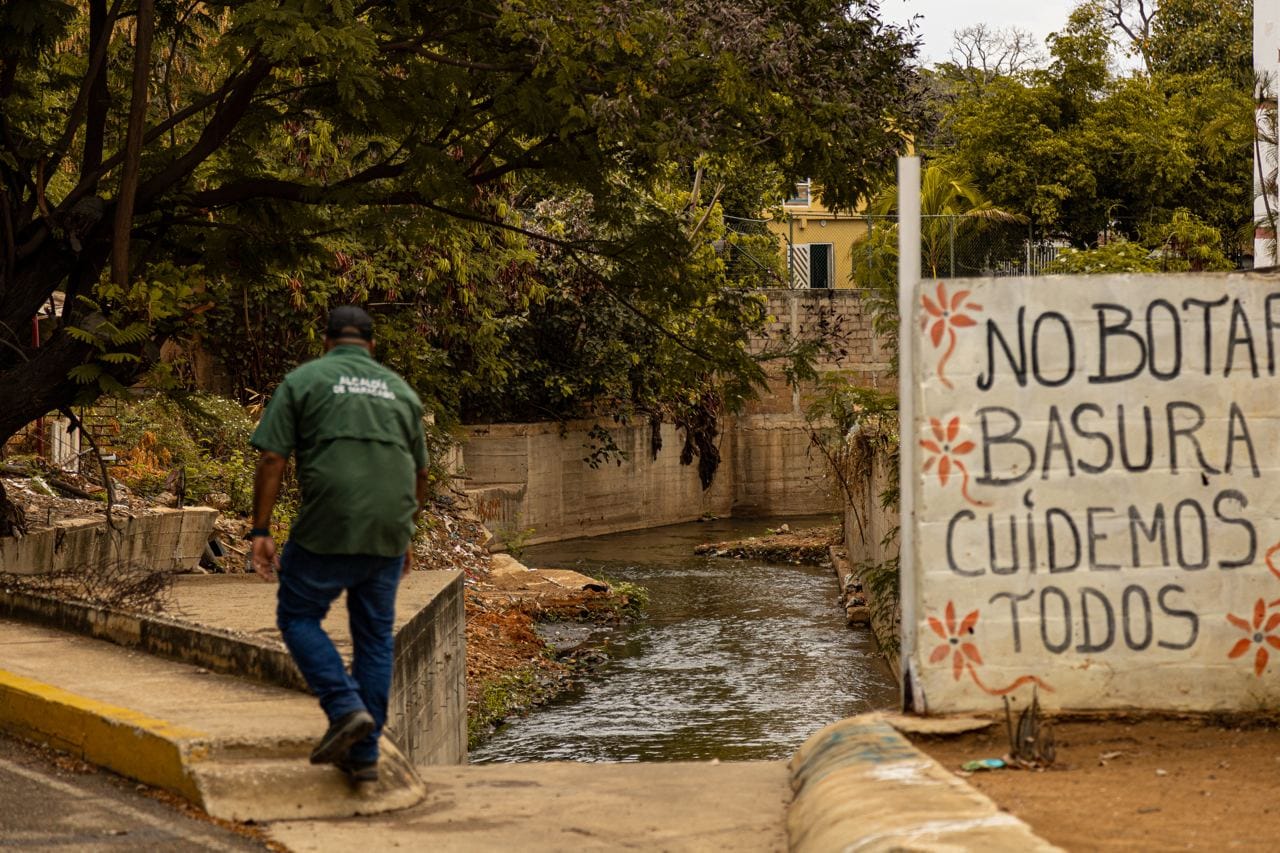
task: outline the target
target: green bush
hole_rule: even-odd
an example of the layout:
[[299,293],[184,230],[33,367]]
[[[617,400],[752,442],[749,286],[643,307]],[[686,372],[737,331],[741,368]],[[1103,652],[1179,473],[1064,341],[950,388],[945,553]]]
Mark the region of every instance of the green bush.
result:
[[143,496],[154,497],[170,487],[176,471],[181,468],[185,475],[186,501],[193,503],[205,502],[211,493],[225,493],[230,501],[228,509],[242,515],[250,513],[256,455],[249,443],[255,424],[243,407],[233,401],[210,394],[198,393],[178,396],[156,395],[131,400],[117,417],[120,431],[115,443],[118,449],[118,459],[111,473],[134,492]]

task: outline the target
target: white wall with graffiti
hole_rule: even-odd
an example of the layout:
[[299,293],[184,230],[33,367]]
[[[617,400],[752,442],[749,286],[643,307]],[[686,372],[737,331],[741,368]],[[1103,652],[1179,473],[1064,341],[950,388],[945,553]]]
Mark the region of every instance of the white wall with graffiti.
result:
[[904,613],[904,648],[917,710],[938,712],[999,708],[1006,694],[1025,700],[1035,687],[1043,704],[1057,708],[1256,709],[1280,703],[1280,354],[1280,277],[1231,275],[1009,279],[921,283],[914,298],[914,476],[907,477],[914,529]]

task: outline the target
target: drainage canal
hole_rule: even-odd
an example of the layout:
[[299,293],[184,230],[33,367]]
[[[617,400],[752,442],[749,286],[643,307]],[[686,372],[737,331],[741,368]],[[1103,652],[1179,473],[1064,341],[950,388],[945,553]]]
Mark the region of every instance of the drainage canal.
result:
[[[570,693],[522,718],[513,719],[470,755],[471,762],[745,760],[785,758],[819,727],[852,714],[895,705],[898,693],[867,629],[849,629],[836,602],[836,580],[828,567],[772,565],[758,561],[693,556],[697,543],[758,535],[772,525],[768,520],[736,520],[682,525],[526,548],[521,559],[530,566],[568,568],[644,585],[651,595],[647,613],[640,621],[608,634],[606,662]],[[825,518],[807,523],[833,523]]]

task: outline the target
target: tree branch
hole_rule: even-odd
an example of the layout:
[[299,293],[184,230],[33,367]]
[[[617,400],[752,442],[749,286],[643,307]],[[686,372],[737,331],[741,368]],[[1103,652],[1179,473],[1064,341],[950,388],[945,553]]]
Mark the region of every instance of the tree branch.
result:
[[118,196],[113,230],[111,259],[112,279],[119,287],[127,286],[129,277],[129,251],[133,220],[135,198],[137,194],[145,117],[147,108],[151,58],[151,49],[155,20],[155,0],[139,0],[136,29],[131,102],[126,135],[124,167]]
[[[111,9],[106,12],[99,37],[95,40],[95,34],[91,33],[91,54],[88,72],[83,80],[62,135],[53,147],[54,154],[50,166],[50,173],[55,172],[62,159],[68,152],[89,105],[91,90],[96,96],[106,90],[105,63],[114,23],[118,19],[123,0],[114,0]],[[102,119],[105,123],[105,112]]]
[[163,192],[188,175],[206,159],[218,150],[235,129],[248,107],[258,86],[269,76],[272,66],[268,61],[258,57],[251,65],[222,102],[196,142],[189,150],[155,175],[147,179],[138,189],[138,195],[141,200],[148,201]]
[[[191,117],[200,113],[220,102],[241,81],[241,71],[237,70],[231,74],[221,87],[174,114],[166,120],[154,126],[146,132],[143,138],[144,144],[148,144]],[[98,180],[124,161],[125,155],[123,151],[118,151],[91,173],[81,175],[80,181],[55,210],[55,215],[63,214],[82,198],[92,192]],[[244,61],[248,62],[257,54],[251,54]]]

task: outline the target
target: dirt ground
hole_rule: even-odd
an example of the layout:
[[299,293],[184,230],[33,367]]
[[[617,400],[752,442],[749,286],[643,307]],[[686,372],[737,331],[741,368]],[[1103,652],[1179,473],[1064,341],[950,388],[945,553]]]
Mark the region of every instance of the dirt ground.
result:
[[[1058,757],[1053,767],[1042,771],[1008,769],[975,773],[967,780],[1003,808],[1026,821],[1042,837],[1070,851],[1244,850],[1269,851],[1280,849],[1280,720],[1266,719],[1235,725],[1209,719],[1109,719],[1102,721],[1062,721],[1054,725]],[[915,744],[953,771],[969,760],[1002,757],[1009,747],[1003,723],[991,729],[957,737],[935,738],[913,737]]]

